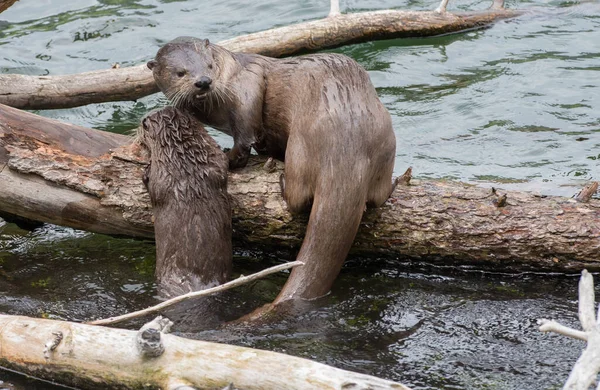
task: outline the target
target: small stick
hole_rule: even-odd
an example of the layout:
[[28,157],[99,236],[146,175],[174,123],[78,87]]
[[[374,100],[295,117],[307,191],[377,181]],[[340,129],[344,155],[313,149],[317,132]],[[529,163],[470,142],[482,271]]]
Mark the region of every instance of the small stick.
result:
[[338,16],[342,13],[340,13],[339,0],[331,0],[330,4],[330,12],[328,16],[329,17],[333,17]]
[[491,8],[492,9],[504,9],[504,5],[505,1],[503,0],[493,0],[493,2]]
[[87,322],[85,324],[94,325],[106,325],[118,323],[129,319],[138,318],[147,314],[154,313],[160,310],[175,304],[189,299],[206,296],[240,286],[274,273],[297,266],[304,265],[302,261],[294,261],[268,268],[254,274],[247,276],[242,275],[236,279],[218,286],[203,290],[191,292],[183,295],[172,298],[157,305],[137,311],[119,316]]
[[446,11],[447,5],[449,1],[450,0],[442,0],[440,4],[435,10],[435,12],[440,13],[445,13]]
[[589,332],[593,330],[596,326],[595,303],[595,297],[593,277],[588,271],[584,269],[579,283],[579,298],[578,313],[580,322],[584,331]]
[[578,339],[583,341],[587,341],[588,337],[586,332],[580,331],[563,325],[553,320],[543,319],[538,320],[539,330],[542,332],[551,332],[563,335],[571,338]]
[[599,186],[599,182],[593,182],[583,188],[575,197],[576,200],[580,202],[584,203],[588,202],[597,191]]
[[408,186],[410,185],[410,181],[412,178],[412,167],[409,167],[405,172],[403,175],[396,179],[397,180],[397,184],[403,186]]

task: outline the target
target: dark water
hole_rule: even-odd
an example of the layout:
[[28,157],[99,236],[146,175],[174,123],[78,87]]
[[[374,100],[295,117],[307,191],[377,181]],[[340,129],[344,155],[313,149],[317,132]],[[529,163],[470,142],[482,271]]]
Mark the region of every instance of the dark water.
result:
[[[391,112],[398,140],[397,173],[412,165],[417,176],[450,178],[507,188],[570,196],[588,180],[599,180],[600,170],[600,6],[599,2],[537,1],[508,1],[508,7],[532,9],[531,14],[495,24],[493,28],[442,37],[366,43],[337,49],[359,61],[369,72],[383,102]],[[583,343],[537,332],[535,320],[541,317],[558,318],[567,324],[576,325],[576,277],[556,275],[497,275],[453,269],[431,269],[402,263],[351,259],[335,286],[334,291],[303,316],[258,329],[189,330],[190,317],[180,325],[186,336],[282,351],[349,369],[400,381],[416,389],[559,389],[580,351]],[[0,72],[45,75],[70,73],[109,68],[114,62],[126,66],[149,61],[161,44],[181,34],[208,37],[215,42],[246,33],[324,16],[328,10],[327,0],[285,2],[271,1],[46,0],[21,1],[0,15]],[[147,242],[110,238],[47,225],[30,233],[8,223],[0,228],[0,312],[79,321],[122,313],[156,303],[153,280],[154,246]],[[165,103],[160,94],[132,102],[99,104],[68,110],[44,111],[40,114],[85,126],[122,133],[136,126],[142,114]],[[284,274],[255,284],[228,298],[229,314],[241,313],[273,298],[286,278]],[[417,10],[436,8],[435,1],[342,0],[343,12],[390,8]],[[240,253],[236,259],[236,272],[245,274],[267,266],[277,255]],[[48,388],[1,372],[0,378],[19,388]],[[451,1],[450,9],[483,9],[489,1]],[[225,136],[217,136],[222,145],[231,142]]]
[[[312,304],[311,310],[302,315],[266,326],[255,327],[235,326],[224,329],[204,328],[201,320],[205,316],[189,307],[178,308],[165,314],[176,321],[175,331],[186,337],[223,342],[283,352],[312,359],[342,368],[396,380],[418,389],[541,389],[560,388],[584,345],[580,342],[537,331],[536,319],[541,318],[559,319],[566,325],[577,326],[577,276],[521,274],[515,275],[491,274],[468,269],[440,268],[398,261],[364,260],[354,258],[349,260],[330,295]],[[78,321],[124,313],[158,303],[153,278],[154,246],[147,242],[111,238],[48,225],[30,232],[6,223],[0,236],[0,312]],[[228,317],[235,318],[273,299],[285,281],[285,273],[247,286],[223,300]],[[235,259],[236,273],[250,274],[273,262],[276,255],[238,253]],[[6,372],[0,372],[0,378],[19,388],[48,389],[48,384],[33,384]]]

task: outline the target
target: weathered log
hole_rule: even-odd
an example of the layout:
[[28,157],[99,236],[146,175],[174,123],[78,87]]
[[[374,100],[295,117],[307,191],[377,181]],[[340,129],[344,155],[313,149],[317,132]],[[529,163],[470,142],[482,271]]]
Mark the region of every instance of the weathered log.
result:
[[[322,19],[250,34],[219,42],[229,50],[261,54],[274,57],[279,57],[366,41],[407,37],[433,36],[488,26],[496,21],[521,15],[524,11],[495,7],[489,10],[466,12],[406,11],[386,10],[360,13],[342,14]],[[150,72],[145,64],[131,67],[102,70],[70,75],[50,76],[35,76],[10,74],[0,75],[0,103],[22,109],[43,109],[66,108],[101,102],[127,100],[135,100],[158,91]]]
[[[563,197],[542,197],[527,193],[498,191],[507,198],[504,207],[497,207],[491,190],[462,183],[411,179],[411,186],[399,186],[385,206],[366,212],[353,247],[353,253],[433,260],[463,264],[482,264],[506,268],[569,270],[600,269],[600,199],[591,199],[587,204]],[[141,179],[146,160],[136,152],[137,148],[119,146],[129,142],[128,137],[76,127],[0,105],[0,191],[0,212],[44,222],[54,223],[100,233],[138,237],[153,237],[149,199]],[[277,162],[274,169],[263,169],[264,159],[254,158],[246,168],[229,173],[229,190],[233,212],[234,243],[239,247],[246,246],[269,248],[299,248],[306,226],[306,216],[293,216],[288,213],[280,193],[279,177],[283,163]]]
[[14,4],[14,3],[19,0],[0,0],[0,13],[1,13],[7,9]]
[[[409,390],[405,385],[367,375],[350,372],[308,360],[268,351],[187,339],[164,333],[166,324],[162,321],[156,321],[143,329],[153,328],[157,331],[144,336],[135,331],[102,327],[68,322],[4,315],[0,315],[0,366],[64,384],[86,389],[136,389],[147,388],[171,390],[194,387],[205,389],[221,389],[232,383],[237,388],[250,390],[255,389],[272,390],[287,389],[386,389]],[[157,344],[152,352],[140,344],[148,341]]]

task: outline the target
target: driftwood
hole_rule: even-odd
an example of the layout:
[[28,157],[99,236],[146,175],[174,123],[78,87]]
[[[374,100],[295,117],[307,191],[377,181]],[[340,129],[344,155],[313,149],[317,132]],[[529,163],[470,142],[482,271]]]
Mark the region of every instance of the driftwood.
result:
[[308,360],[268,351],[186,339],[165,333],[169,327],[169,322],[160,318],[143,327],[140,332],[59,321],[4,315],[0,315],[0,365],[30,375],[85,389],[136,389],[147,388],[168,390],[197,388],[208,389],[221,389],[232,384],[229,388],[273,390],[286,389],[385,389],[410,390],[404,385],[366,375],[346,371]]
[[[595,383],[600,369],[600,310],[596,318],[595,311],[595,303],[594,284],[592,275],[584,269],[579,284],[579,318],[583,331],[576,330],[562,325],[552,320],[542,319],[538,321],[540,326],[539,330],[543,332],[552,332],[587,342],[587,346],[577,361],[570,374],[563,388],[565,390],[588,390],[591,385]],[[600,389],[600,383],[597,388]]]
[[[410,186],[399,186],[385,206],[366,212],[353,247],[352,253],[399,257],[468,264],[478,263],[502,268],[570,270],[600,269],[600,200],[592,199],[586,203],[563,197],[543,197],[528,193],[496,191],[460,183],[421,180],[417,182],[413,179]],[[97,131],[66,124],[0,105],[0,191],[0,214],[53,223],[105,234],[153,238],[149,199],[141,179],[146,162],[136,152],[136,147],[122,146],[131,141],[125,136]],[[272,169],[263,169],[264,159],[255,158],[243,169],[229,173],[229,190],[233,212],[234,242],[237,246],[271,248],[299,248],[306,226],[306,216],[290,216],[280,195],[279,177],[283,165],[278,161]]]
[[[489,10],[466,12],[446,12],[443,8],[436,11],[408,11],[386,10],[347,14],[338,14],[334,12],[331,17],[268,30],[238,37],[220,42],[227,50],[261,54],[274,57],[279,57],[360,42],[393,38],[434,36],[488,26],[496,21],[521,15],[524,11],[504,9],[501,1],[494,1],[493,7]],[[50,76],[36,76],[9,74],[0,75],[0,103],[22,109],[43,109],[66,108],[101,102],[127,100],[135,100],[158,91],[151,73],[144,64],[131,67],[102,70],[70,75]]]

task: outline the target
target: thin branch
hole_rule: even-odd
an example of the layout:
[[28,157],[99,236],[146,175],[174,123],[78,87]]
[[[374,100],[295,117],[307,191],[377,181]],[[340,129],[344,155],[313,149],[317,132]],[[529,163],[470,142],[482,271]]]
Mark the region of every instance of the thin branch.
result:
[[504,5],[505,1],[503,0],[493,0],[493,2],[491,8],[492,9],[494,9],[499,10],[504,9]]
[[87,322],[87,324],[94,325],[106,325],[115,324],[127,320],[140,317],[148,314],[157,312],[165,308],[186,300],[210,295],[243,285],[271,274],[297,266],[304,265],[304,263],[299,261],[294,261],[268,268],[254,274],[247,276],[241,276],[234,280],[218,286],[200,291],[196,291],[172,298],[157,305],[141,310],[119,316]]
[[337,16],[341,14],[339,4],[339,0],[331,0],[330,11],[328,17],[333,17]]
[[552,332],[566,336],[572,338],[578,339],[584,341],[588,341],[588,336],[586,332],[581,331],[570,328],[559,323],[553,320],[543,319],[538,320],[539,330],[543,332]]
[[440,4],[435,10],[435,12],[440,13],[445,13],[446,11],[447,5],[449,1],[450,0],[442,0]]
[[596,324],[595,307],[595,297],[593,279],[592,275],[588,271],[584,269],[579,283],[579,304],[578,313],[581,324],[584,331],[592,331]]

